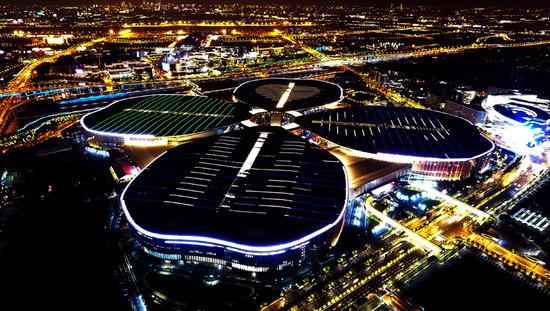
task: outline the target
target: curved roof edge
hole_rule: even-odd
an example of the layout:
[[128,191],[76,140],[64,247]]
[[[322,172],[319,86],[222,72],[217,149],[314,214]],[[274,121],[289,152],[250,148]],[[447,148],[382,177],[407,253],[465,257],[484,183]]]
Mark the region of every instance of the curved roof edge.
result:
[[[203,95],[174,94],[168,94],[165,93],[161,94],[149,94],[129,97],[113,101],[111,104],[89,113],[83,116],[80,120],[80,124],[86,131],[97,135],[114,137],[125,138],[148,139],[161,138],[165,138],[169,137],[174,138],[179,138],[189,136],[191,136],[216,130],[229,126],[231,125],[225,125],[216,127],[206,130],[188,134],[183,135],[165,136],[156,136],[152,134],[131,134],[117,133],[95,130],[88,127],[84,122],[85,118],[93,114],[97,113],[114,105],[122,101],[137,98],[155,96],[182,96],[199,97],[203,97],[207,98],[209,96]],[[238,121],[234,122],[238,124]]]
[[168,244],[183,244],[200,246],[221,247],[226,247],[232,251],[246,254],[262,256],[274,255],[282,253],[289,249],[292,249],[308,243],[312,239],[326,232],[338,224],[343,218],[348,204],[349,196],[349,178],[345,166],[342,165],[346,184],[345,191],[346,195],[344,204],[337,219],[333,222],[299,239],[285,243],[280,244],[263,246],[242,244],[217,238],[204,236],[186,235],[177,235],[156,233],[143,228],[137,224],[131,216],[124,200],[124,196],[127,190],[131,185],[139,176],[143,172],[153,163],[164,155],[168,151],[165,151],[143,168],[139,174],[131,181],[125,187],[120,197],[120,201],[124,214],[130,225],[140,233],[151,238],[163,240]]
[[[281,78],[272,77],[268,78],[263,78],[250,80],[242,83],[233,90],[233,95],[235,95],[238,89],[245,85],[249,83],[260,81],[269,80],[294,80],[311,81],[315,81],[330,84],[336,86],[340,90],[340,94],[339,99],[333,102],[320,105],[321,106],[329,105],[337,103],[341,101],[345,98],[344,93],[344,92],[341,86],[336,83],[328,81],[322,80],[309,79],[291,78]],[[256,107],[256,106],[251,103],[248,103],[238,98],[237,99],[238,101],[244,104]],[[292,111],[298,111],[308,109],[310,108],[305,108],[303,109],[299,109],[289,110]]]
[[[340,145],[308,129],[304,126],[300,125],[300,129],[301,129],[314,134],[324,140],[341,147],[345,150],[349,150],[353,152],[353,155],[360,157],[377,159],[378,160],[397,163],[407,163],[411,164],[420,161],[443,162],[463,162],[477,159],[491,153],[496,147],[494,142],[486,136],[479,132],[477,133],[484,139],[490,143],[491,147],[484,152],[469,158],[446,158],[424,157],[397,154],[381,153],[371,153]],[[444,112],[436,111],[439,113],[445,114],[462,120],[475,127],[473,123],[463,117],[457,116]]]

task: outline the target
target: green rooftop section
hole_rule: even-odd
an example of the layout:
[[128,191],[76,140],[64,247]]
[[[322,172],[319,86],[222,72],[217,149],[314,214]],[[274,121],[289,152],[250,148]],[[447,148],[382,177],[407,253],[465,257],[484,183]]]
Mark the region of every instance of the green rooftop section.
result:
[[91,130],[110,134],[131,135],[151,135],[160,137],[188,135],[213,129],[234,123],[235,113],[235,106],[222,100],[203,96],[176,95],[156,95],[130,98],[116,102],[109,106],[85,117],[84,124]]

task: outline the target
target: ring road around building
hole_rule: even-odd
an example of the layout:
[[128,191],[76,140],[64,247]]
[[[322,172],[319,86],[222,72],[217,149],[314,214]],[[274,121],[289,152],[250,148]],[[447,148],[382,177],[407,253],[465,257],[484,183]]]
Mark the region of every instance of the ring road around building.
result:
[[99,146],[136,145],[142,145],[146,146],[172,144],[177,144],[195,138],[223,132],[229,127],[241,120],[246,118],[247,114],[242,107],[217,99],[204,96],[195,96],[176,94],[162,94],[158,95],[148,95],[129,98],[116,101],[104,108],[84,116],[81,120],[81,124],[85,130],[93,136]]
[[343,225],[343,217],[347,201],[348,180],[342,163],[331,154],[314,144],[278,127],[254,127],[210,137],[197,139],[169,150],[146,167],[125,189],[121,197],[121,204],[137,244],[147,253],[162,259],[195,262],[255,273],[276,273],[299,268],[315,251],[331,245],[338,239]]
[[350,106],[307,115],[298,118],[294,121],[302,126],[303,135],[313,139],[329,148],[339,147],[349,155],[399,163],[411,163],[412,172],[432,179],[443,180],[456,180],[468,177],[475,168],[481,169],[488,164],[488,155],[494,148],[494,144],[484,136],[469,121],[448,114],[430,110],[388,106]]

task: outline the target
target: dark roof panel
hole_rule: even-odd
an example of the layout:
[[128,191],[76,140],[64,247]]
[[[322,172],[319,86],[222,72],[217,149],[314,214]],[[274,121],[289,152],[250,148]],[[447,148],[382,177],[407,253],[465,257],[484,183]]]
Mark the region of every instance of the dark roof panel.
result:
[[204,236],[252,246],[272,245],[294,241],[336,222],[339,218],[346,202],[346,178],[343,166],[333,155],[313,144],[279,128],[257,129],[253,128],[198,140],[173,148],[151,164],[130,185],[122,196],[129,214],[138,225],[148,231],[163,234]]
[[348,148],[372,154],[383,154],[440,159],[463,159],[474,158],[492,150],[493,145],[488,139],[481,135],[473,125],[466,120],[447,114],[431,110],[401,107],[381,106],[350,106],[345,108],[333,109],[300,117],[295,121],[311,132],[323,137],[332,142]]
[[272,78],[268,79],[254,80],[242,84],[235,90],[234,94],[237,99],[249,105],[265,109],[271,111],[290,111],[294,110],[298,111],[318,107],[336,102],[342,99],[343,93],[342,89],[337,85],[329,82],[317,80]]
[[235,105],[221,100],[203,96],[193,96],[176,94],[168,95],[164,94],[133,97],[117,101],[103,109],[97,111],[88,115],[83,119],[83,123],[89,130],[118,135],[150,135],[161,137],[189,135],[214,129],[232,124],[243,119],[245,114]]

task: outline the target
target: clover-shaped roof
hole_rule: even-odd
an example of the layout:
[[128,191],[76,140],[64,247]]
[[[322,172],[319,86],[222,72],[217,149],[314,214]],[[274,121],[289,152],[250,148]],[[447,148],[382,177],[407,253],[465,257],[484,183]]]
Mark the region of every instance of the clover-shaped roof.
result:
[[175,137],[195,134],[230,125],[242,120],[248,116],[243,107],[210,97],[175,94],[161,94],[157,95],[148,95],[129,98],[116,101],[104,108],[83,117],[81,123],[88,131],[109,136],[136,136]]
[[[370,157],[383,156],[386,161],[411,162],[426,159],[437,161],[466,161],[490,152],[495,146],[466,120],[443,113],[430,110],[385,106],[349,105],[343,108],[319,110],[321,106],[342,100],[341,89],[333,84],[320,81],[292,79],[267,79],[248,82],[236,89],[235,94],[240,100],[254,107],[265,107],[261,113],[306,110],[313,108],[321,112],[295,113],[288,117],[293,127],[258,125],[250,120],[241,123],[251,127],[224,133],[220,135],[197,139],[168,150],[149,165],[127,186],[121,198],[124,212],[131,225],[143,234],[173,243],[222,245],[243,251],[278,252],[301,244],[335,226],[342,220],[347,202],[348,180],[344,166],[335,156],[308,140],[294,134],[316,134],[333,143],[352,150],[356,155]],[[97,130],[124,131],[157,135],[184,135],[217,127],[243,119],[231,104],[205,97],[184,96],[172,102],[169,95],[159,97],[133,99],[110,112],[106,109],[96,113],[104,118],[90,115],[85,122]],[[296,122],[302,130],[290,132],[284,128],[296,129]],[[152,114],[145,120],[140,119],[141,113]]]
[[271,111],[301,111],[322,106],[340,101],[343,97],[343,90],[336,84],[320,80],[295,79],[281,78],[269,78],[249,81],[242,84],[234,91],[234,96],[240,101],[249,105]]
[[154,161],[132,181],[122,195],[123,208],[131,224],[141,232],[150,236],[182,243],[213,243],[250,251],[277,251],[300,244],[328,230],[341,220],[347,200],[347,177],[342,163],[331,154],[312,143],[278,127],[256,127],[195,140],[171,149]]
[[474,159],[489,153],[494,148],[494,144],[484,136],[467,120],[434,110],[387,106],[371,106],[360,105],[328,110],[299,117],[294,121],[309,131],[333,143],[356,151],[356,155],[361,155],[380,158],[390,161],[401,162],[412,162],[420,160],[441,161],[458,161]]

